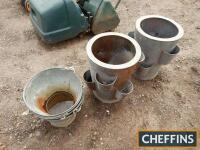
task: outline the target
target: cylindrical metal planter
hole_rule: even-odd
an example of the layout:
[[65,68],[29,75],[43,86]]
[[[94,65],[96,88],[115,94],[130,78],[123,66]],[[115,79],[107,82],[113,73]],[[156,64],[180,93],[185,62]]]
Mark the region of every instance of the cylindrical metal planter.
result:
[[[137,68],[139,63],[142,56],[141,49],[138,43],[133,39],[126,35],[120,33],[110,32],[106,32],[108,33],[103,33],[96,36],[91,39],[88,43],[86,48],[90,66],[90,72],[88,71],[84,74],[84,78],[86,82],[89,87],[93,92],[96,98],[105,103],[113,103],[119,101],[126,95],[124,92],[128,94],[132,92],[133,88],[132,82],[129,82],[130,78],[132,74]],[[119,96],[119,93],[122,93],[123,96]],[[87,79],[91,79],[89,83]]]
[[136,24],[136,28],[134,32],[134,37],[133,37],[140,45],[142,50],[145,55],[145,60],[141,65],[137,72],[136,73],[136,77],[142,80],[149,80],[154,78],[158,73],[161,66],[161,65],[165,65],[169,63],[176,55],[180,51],[178,47],[177,46],[178,41],[181,39],[184,33],[183,28],[177,23],[173,20],[162,16],[156,15],[147,15],[149,16],[144,16],[137,19]]
[[23,94],[23,98],[26,105],[32,113],[42,119],[50,122],[53,126],[60,127],[66,127],[73,122],[77,114],[81,109],[82,103],[83,105],[84,97],[81,82],[75,74],[73,70],[62,68],[52,68],[43,71],[34,76],[27,84],[24,89]]

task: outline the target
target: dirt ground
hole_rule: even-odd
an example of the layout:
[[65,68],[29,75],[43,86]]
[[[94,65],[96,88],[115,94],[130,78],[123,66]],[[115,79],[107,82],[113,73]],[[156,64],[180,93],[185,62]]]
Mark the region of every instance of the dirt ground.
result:
[[134,24],[137,18],[143,15],[154,14],[159,14],[173,19],[182,25],[185,31],[185,35],[179,43],[181,50],[180,54],[174,59],[170,65],[163,66],[159,74],[154,80],[145,82],[137,80],[133,78],[135,89],[133,93],[122,101],[112,105],[104,104],[94,99],[87,88],[85,88],[85,103],[75,121],[67,128],[55,128],[33,116],[25,114],[27,109],[22,100],[22,90],[27,81],[36,73],[49,67],[61,66],[74,66],[77,73],[83,81],[82,74],[88,69],[88,65],[85,48],[87,42],[92,36],[86,35],[82,38],[77,38],[54,45],[46,45],[37,37],[30,22],[29,18],[25,13],[21,7],[18,0],[0,0],[0,98],[0,149],[17,150],[27,149],[31,150],[45,150],[49,149],[54,150],[129,150],[143,149],[137,147],[136,134],[138,129],[177,129],[179,130],[200,128],[200,0],[123,0],[118,10],[121,22],[116,31],[121,32],[126,34],[134,29]]

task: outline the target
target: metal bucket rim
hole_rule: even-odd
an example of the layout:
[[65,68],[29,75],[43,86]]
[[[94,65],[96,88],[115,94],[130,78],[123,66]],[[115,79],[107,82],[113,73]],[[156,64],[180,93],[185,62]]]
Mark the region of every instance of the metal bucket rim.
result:
[[[105,68],[110,69],[116,70],[129,68],[138,63],[140,59],[141,55],[141,48],[137,41],[127,35],[121,33],[115,32],[105,32],[107,33],[102,33],[95,36],[91,39],[89,41],[87,44],[86,48],[88,57],[96,64],[100,66]],[[135,56],[129,61],[125,63],[117,65],[113,65],[111,64],[105,63],[97,59],[94,55],[92,51],[92,47],[95,41],[100,38],[106,36],[118,36],[124,38],[132,43],[135,48]]]
[[50,116],[52,117],[48,116],[48,117],[34,113],[40,118],[42,118],[49,121],[54,120],[59,120],[65,117],[66,118],[74,114],[74,113],[76,109],[77,108],[81,107],[84,101],[84,94],[83,94],[80,101],[79,102],[74,109],[69,112],[67,112],[61,115],[57,116]]
[[[184,34],[184,30],[183,30],[182,26],[175,21],[169,18],[163,16],[157,15],[145,15],[147,16],[143,16],[137,19],[136,22],[136,29],[139,33],[148,38],[156,41],[161,41],[165,42],[176,41],[182,38]],[[168,21],[173,24],[177,28],[178,32],[176,36],[169,38],[161,38],[153,36],[150,35],[145,32],[141,27],[141,22],[145,20],[145,19],[149,19],[151,18],[155,18],[162,19]]]
[[80,87],[81,86],[81,82],[79,78],[77,76],[72,69],[58,67],[55,67],[51,68],[45,69],[39,72],[34,74],[28,81],[25,86],[23,90],[23,101],[24,101],[27,108],[31,111],[38,116],[42,116],[41,117],[46,119],[47,118],[53,118],[61,116],[65,116],[65,115],[70,113],[71,111],[75,110],[77,106],[80,102],[82,99],[83,95],[83,91],[82,87],[80,92],[82,93],[80,97],[77,98],[79,99],[77,99],[75,104],[70,108],[63,112],[59,114],[53,115],[42,115],[37,113],[28,105],[25,94],[26,94],[26,91],[31,82],[38,76],[43,72],[50,70],[52,70],[56,69],[61,70],[72,71],[74,75],[80,83]]

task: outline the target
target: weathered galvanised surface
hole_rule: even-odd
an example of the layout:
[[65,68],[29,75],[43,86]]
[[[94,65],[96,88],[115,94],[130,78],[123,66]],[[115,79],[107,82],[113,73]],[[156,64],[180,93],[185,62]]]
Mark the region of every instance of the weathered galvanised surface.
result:
[[140,44],[142,50],[145,55],[145,60],[140,66],[135,75],[138,78],[142,80],[149,80],[155,78],[157,75],[161,66],[169,64],[174,57],[178,54],[180,50],[178,46],[177,45],[178,42],[182,37],[184,33],[183,28],[177,23],[173,20],[162,16],[154,15],[147,15],[149,16],[144,16],[139,18],[136,22],[136,28],[133,35],[129,34]]
[[125,96],[129,94],[133,91],[133,85],[130,78],[137,68],[142,56],[141,49],[138,43],[133,39],[126,35],[119,33],[110,32],[106,33],[102,33],[94,37],[88,42],[87,47],[87,53],[90,66],[90,71],[88,71],[84,74],[84,78],[92,91],[97,98],[103,102],[108,103],[113,103],[121,100]]
[[[72,123],[76,117],[76,115],[81,109],[84,100],[84,96],[81,83],[77,76],[75,74],[73,70],[64,68],[51,68],[46,70],[42,71],[33,77],[27,84],[24,89],[23,94],[23,99],[26,105],[32,113],[42,119],[50,122],[53,126],[60,127],[66,127]],[[55,113],[55,111],[53,114],[48,112],[48,104],[49,97],[50,97],[55,93],[61,91],[66,93],[70,93],[73,97],[74,104],[68,108],[64,108],[63,111],[60,110]],[[49,102],[52,103],[57,103],[59,102],[53,101]]]

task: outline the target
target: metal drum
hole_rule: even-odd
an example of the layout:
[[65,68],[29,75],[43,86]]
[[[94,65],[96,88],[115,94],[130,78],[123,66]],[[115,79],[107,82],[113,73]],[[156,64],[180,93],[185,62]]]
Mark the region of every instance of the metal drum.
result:
[[145,56],[145,60],[140,66],[135,75],[138,78],[142,80],[149,80],[155,78],[158,73],[161,66],[169,64],[174,57],[178,54],[180,50],[177,44],[184,34],[183,28],[177,23],[173,20],[162,16],[154,15],[148,15],[146,16],[140,17],[136,22],[136,28],[134,32],[134,34],[128,34],[131,36],[139,43],[143,52]]
[[137,69],[138,65],[143,58],[142,56],[141,49],[138,43],[133,39],[126,35],[120,33],[110,32],[106,32],[108,33],[103,33],[96,36],[91,39],[88,43],[86,48],[87,50],[87,54],[90,66],[90,71],[85,72],[84,78],[88,86],[92,91],[96,98],[105,103],[113,103],[119,101],[129,94],[133,91],[133,85],[130,79],[133,72]]

